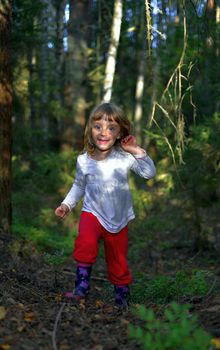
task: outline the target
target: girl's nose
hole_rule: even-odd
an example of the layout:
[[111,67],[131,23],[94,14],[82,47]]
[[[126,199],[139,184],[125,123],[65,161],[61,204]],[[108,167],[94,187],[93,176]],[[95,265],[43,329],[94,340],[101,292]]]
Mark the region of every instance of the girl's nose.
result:
[[108,134],[107,133],[107,128],[102,128],[101,130],[101,134],[104,135]]

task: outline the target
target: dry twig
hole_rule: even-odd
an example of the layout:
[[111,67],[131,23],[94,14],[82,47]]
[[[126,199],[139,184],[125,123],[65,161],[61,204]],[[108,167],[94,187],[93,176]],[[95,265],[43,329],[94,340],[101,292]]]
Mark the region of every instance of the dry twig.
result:
[[57,314],[56,319],[54,324],[54,328],[52,334],[52,342],[53,348],[54,350],[58,350],[56,340],[56,336],[58,323],[61,317],[61,315],[66,304],[64,301],[61,305],[61,306]]

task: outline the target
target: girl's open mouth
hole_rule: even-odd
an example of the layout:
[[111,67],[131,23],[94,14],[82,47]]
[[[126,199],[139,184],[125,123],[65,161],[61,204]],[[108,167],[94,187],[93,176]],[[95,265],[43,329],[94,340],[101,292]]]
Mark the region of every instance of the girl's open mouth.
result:
[[98,142],[101,143],[106,143],[110,140],[102,140],[98,139]]

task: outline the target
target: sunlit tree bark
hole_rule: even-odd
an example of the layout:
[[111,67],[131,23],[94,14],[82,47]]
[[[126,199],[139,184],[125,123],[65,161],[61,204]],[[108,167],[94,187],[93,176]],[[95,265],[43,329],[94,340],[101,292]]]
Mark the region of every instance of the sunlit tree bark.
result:
[[5,232],[10,232],[11,222],[11,217],[12,213],[11,208],[11,128],[12,94],[12,81],[10,61],[10,40],[11,18],[12,1],[6,0],[0,4],[0,228],[3,228]]
[[30,113],[30,119],[31,129],[33,133],[32,136],[32,148],[34,148],[36,143],[35,137],[36,123],[36,103],[34,93],[34,71],[36,68],[35,66],[36,62],[36,58],[34,54],[34,50],[33,47],[30,47],[27,53],[27,65],[29,74],[28,85],[28,90],[29,94],[28,95],[29,99]]
[[219,58],[220,48],[220,2],[219,2],[216,7],[216,56],[218,56]]
[[138,143],[141,144],[142,140],[142,131],[142,126],[143,106],[142,107],[143,99],[144,87],[145,79],[145,75],[146,55],[146,51],[142,51],[139,63],[139,68],[136,86],[135,101],[135,111],[134,115],[135,129],[135,134],[137,138]]
[[[216,8],[216,55],[218,64],[219,64],[220,48],[220,1],[218,1]],[[216,111],[217,113],[220,109],[220,103],[219,98],[216,102]],[[219,82],[218,80],[218,84],[220,84]]]
[[114,10],[112,26],[110,43],[109,48],[108,55],[105,72],[103,100],[107,102],[110,101],[112,94],[113,81],[114,77],[116,62],[117,50],[119,42],[121,29],[122,15],[122,0],[115,0],[114,6]]

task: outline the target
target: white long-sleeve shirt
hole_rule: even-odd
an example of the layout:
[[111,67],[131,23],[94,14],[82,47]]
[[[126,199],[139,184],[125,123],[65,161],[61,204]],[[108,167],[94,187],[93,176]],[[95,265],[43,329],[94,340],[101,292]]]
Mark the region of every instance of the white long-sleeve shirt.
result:
[[67,205],[71,211],[84,195],[84,200],[82,210],[91,213],[96,216],[105,229],[112,233],[117,233],[131,220],[135,217],[132,202],[128,179],[128,173],[130,169],[143,178],[149,179],[155,176],[156,172],[154,164],[151,158],[147,155],[132,155],[120,149],[113,148],[113,149],[106,159],[98,161],[91,158],[87,152],[78,156],[77,160],[75,180],[69,192],[62,203]]

